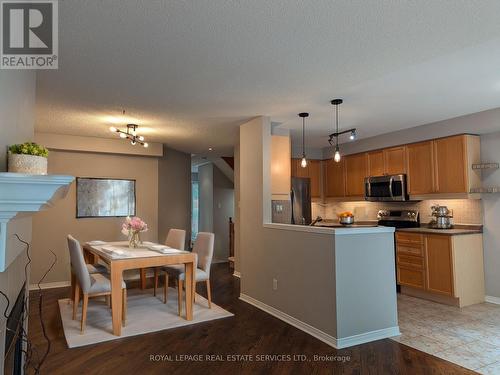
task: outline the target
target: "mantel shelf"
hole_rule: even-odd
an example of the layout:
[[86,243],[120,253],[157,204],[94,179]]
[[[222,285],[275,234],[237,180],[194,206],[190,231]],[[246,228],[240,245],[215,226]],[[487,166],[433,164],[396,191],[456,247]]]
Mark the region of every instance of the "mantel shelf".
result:
[[4,172],[0,174],[0,272],[3,272],[8,266],[23,250],[13,239],[13,234],[16,233],[17,219],[28,217],[32,214],[50,207],[55,201],[65,197],[74,178],[73,176],[59,175],[30,175],[24,174]]

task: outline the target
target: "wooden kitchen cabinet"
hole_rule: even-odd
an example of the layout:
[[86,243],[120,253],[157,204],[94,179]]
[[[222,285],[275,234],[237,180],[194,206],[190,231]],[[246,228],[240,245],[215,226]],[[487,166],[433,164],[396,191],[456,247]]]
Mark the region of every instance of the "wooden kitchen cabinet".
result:
[[405,146],[394,147],[380,150],[368,152],[367,156],[368,176],[374,176],[389,175],[402,174],[406,173],[406,163]]
[[351,197],[354,196],[364,196],[364,178],[368,175],[367,162],[367,157],[365,153],[359,154],[349,155],[345,157],[345,161],[346,191],[346,195]]
[[385,174],[384,155],[384,154],[383,150],[379,150],[370,152],[367,153],[368,163],[368,176],[380,176]]
[[396,251],[397,281],[401,288],[401,293],[452,305],[461,307],[483,302],[485,297],[482,234],[453,235],[420,233],[399,231],[396,234]]
[[291,177],[297,177],[310,178],[311,196],[313,198],[317,198],[321,196],[321,166],[322,160],[308,160],[306,168],[301,168],[301,159],[293,158],[291,163],[292,165],[291,172],[292,170]]
[[453,268],[451,236],[439,235],[426,235],[425,238],[426,243],[425,246],[426,250],[427,278],[426,289],[431,292],[438,293],[446,295],[453,296]]
[[331,159],[323,161],[324,167],[323,169],[324,173],[325,188],[324,186],[325,193],[325,197],[330,198],[345,197],[345,178],[344,157],[338,163]]
[[407,173],[408,191],[410,195],[430,194],[434,192],[434,159],[433,154],[434,150],[432,141],[427,141],[418,143],[407,145],[406,149],[407,167]]
[[406,147],[404,146],[397,146],[399,147],[394,147],[383,150],[385,170],[385,174],[389,175],[404,174],[406,173],[406,151],[405,153]]

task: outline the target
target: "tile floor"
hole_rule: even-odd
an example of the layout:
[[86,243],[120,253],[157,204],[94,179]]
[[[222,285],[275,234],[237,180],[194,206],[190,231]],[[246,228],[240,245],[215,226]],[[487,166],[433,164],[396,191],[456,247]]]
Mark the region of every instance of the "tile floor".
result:
[[398,295],[398,313],[401,336],[392,338],[396,341],[486,375],[500,375],[500,305],[485,303],[466,307],[461,309],[403,295]]

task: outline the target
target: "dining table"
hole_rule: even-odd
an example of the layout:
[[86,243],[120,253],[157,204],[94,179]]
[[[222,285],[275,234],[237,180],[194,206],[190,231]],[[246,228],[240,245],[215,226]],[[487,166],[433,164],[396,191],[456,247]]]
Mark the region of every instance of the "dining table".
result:
[[124,241],[114,242],[91,241],[84,244],[83,249],[86,262],[94,264],[100,260],[108,266],[110,274],[111,288],[112,328],[114,335],[120,336],[122,327],[122,294],[121,289],[123,277],[123,271],[133,269],[142,269],[172,265],[180,264],[184,264],[185,268],[185,299],[186,311],[185,320],[193,320],[193,297],[195,290],[195,270],[196,254],[188,251],[173,249],[167,246],[151,242],[143,242],[136,248],[129,248],[128,242]]

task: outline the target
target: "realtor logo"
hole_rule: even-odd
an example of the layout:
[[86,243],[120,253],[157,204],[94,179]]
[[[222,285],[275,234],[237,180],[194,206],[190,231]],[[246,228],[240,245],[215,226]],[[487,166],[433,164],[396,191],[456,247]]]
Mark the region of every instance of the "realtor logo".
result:
[[1,38],[0,69],[58,69],[58,5],[57,0],[29,1],[17,0],[19,1],[3,0],[0,4]]

